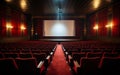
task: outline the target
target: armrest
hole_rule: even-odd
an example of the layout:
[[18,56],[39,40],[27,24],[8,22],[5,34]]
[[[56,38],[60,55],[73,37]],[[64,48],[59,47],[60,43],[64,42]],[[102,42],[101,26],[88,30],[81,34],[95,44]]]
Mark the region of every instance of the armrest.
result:
[[52,56],[48,55],[45,60],[45,64],[44,64],[46,68],[47,68],[51,61],[51,57]]
[[69,63],[72,62],[72,56],[70,55],[68,55],[68,61]]
[[69,57],[67,58],[72,59],[72,56],[70,55],[67,56]]
[[77,61],[73,61],[74,63],[74,67],[73,68],[76,74],[77,73],[78,73],[80,69],[80,66]]
[[46,58],[47,60],[50,59],[50,55],[49,54]]
[[54,52],[56,49],[56,45],[52,51]]
[[44,72],[45,68],[46,69],[44,65],[44,61],[40,61],[38,65],[37,64],[37,69],[41,70],[40,71],[40,73]]
[[51,52],[50,55],[53,55],[53,52]]
[[68,55],[68,52],[65,52],[66,55]]
[[37,64],[37,68],[40,68],[44,65],[44,61],[40,61],[38,65]]
[[64,53],[66,51],[64,47],[63,48]]
[[80,66],[77,61],[74,61],[74,66],[76,67],[80,67]]
[[67,61],[68,61],[68,52],[66,52],[64,53]]
[[50,61],[52,61],[52,57],[53,59],[54,54],[52,51],[50,54]]
[[71,55],[68,55],[68,62],[71,68],[74,66],[73,59]]

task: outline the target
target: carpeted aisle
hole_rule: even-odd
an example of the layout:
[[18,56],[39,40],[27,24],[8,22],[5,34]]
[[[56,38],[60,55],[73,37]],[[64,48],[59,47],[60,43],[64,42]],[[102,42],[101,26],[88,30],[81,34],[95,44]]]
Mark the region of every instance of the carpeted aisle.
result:
[[46,75],[72,75],[71,71],[70,73],[70,68],[68,64],[66,62],[65,57],[63,52],[62,47],[61,45],[57,45],[57,47],[53,58],[52,62],[48,68],[48,71],[47,69]]

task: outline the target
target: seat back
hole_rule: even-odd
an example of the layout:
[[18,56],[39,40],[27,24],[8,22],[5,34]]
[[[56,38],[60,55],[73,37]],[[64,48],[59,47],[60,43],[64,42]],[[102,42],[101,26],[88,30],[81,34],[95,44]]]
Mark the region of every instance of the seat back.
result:
[[1,74],[5,75],[9,74],[13,75],[17,75],[18,69],[18,67],[14,59],[12,58],[0,58],[0,69],[1,67],[0,71],[0,75],[3,75]]
[[17,58],[18,57],[18,53],[4,53],[4,57],[7,58]]
[[28,74],[33,75],[37,73],[37,63],[35,58],[16,58],[15,60],[18,66],[20,73],[21,74],[26,75],[24,74]]
[[84,52],[80,53],[76,53],[72,54],[74,60],[76,60],[80,65],[80,60],[82,57],[86,57],[86,53]]
[[40,61],[46,60],[45,59],[47,55],[44,53],[35,53],[34,52],[33,57],[36,58],[38,64]]
[[21,58],[32,58],[32,54],[30,53],[20,53],[19,56]]
[[105,52],[104,55],[104,57],[119,57],[119,54],[117,53],[109,53]]
[[120,72],[120,57],[104,57],[103,59],[102,57],[101,63],[99,67],[101,68],[103,74],[117,75],[119,75],[120,74],[119,70]]
[[85,75],[89,75],[87,74],[92,75],[96,75],[97,72],[98,74],[98,68],[100,61],[100,57],[92,57],[90,58],[81,58],[80,62],[80,66],[82,74]]
[[102,57],[102,53],[101,52],[97,52],[93,53],[94,52],[89,52],[87,55],[88,59],[90,57]]

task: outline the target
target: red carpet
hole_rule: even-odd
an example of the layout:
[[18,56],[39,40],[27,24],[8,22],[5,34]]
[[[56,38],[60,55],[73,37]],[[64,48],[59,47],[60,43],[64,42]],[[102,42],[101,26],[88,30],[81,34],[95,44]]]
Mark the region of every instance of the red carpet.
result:
[[63,52],[62,47],[61,45],[57,45],[57,47],[53,58],[52,62],[48,68],[48,70],[46,74],[47,75],[72,75],[71,71],[70,73],[70,68],[68,64],[66,62],[65,57]]

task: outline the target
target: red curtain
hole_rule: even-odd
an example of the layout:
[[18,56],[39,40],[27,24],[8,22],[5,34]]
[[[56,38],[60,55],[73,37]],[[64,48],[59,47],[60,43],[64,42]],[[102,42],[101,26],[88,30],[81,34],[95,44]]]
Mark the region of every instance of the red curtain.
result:
[[19,27],[20,29],[19,25],[20,27],[20,22],[21,16],[20,18],[20,13],[14,10],[12,10],[11,15],[11,23],[13,27],[11,34],[12,32],[12,36],[20,36]]
[[6,10],[5,11],[6,8],[2,6],[0,6],[0,36],[2,37],[6,36],[6,12],[5,14]]
[[88,30],[88,36],[96,36],[96,32],[93,28],[96,24],[96,14],[91,15],[88,19],[89,23],[89,26],[87,26]]
[[23,14],[23,21],[24,19],[23,23],[26,29],[24,31],[23,35],[26,36],[28,35],[27,29],[28,30],[27,28],[26,17],[23,13],[22,16]]
[[37,33],[38,33],[38,35],[41,39],[43,35],[43,20],[41,19],[34,19],[34,34]]
[[[13,26],[12,33],[13,35],[11,36],[27,36],[27,31],[26,18],[24,14],[14,10],[12,10],[11,22]],[[24,29],[22,33],[21,29],[21,25],[23,24],[26,29],[25,30]],[[22,17],[21,18],[21,16],[22,16]]]
[[108,15],[107,17],[108,13],[108,9],[102,9],[104,10],[100,10],[98,13],[98,19],[99,31],[98,29],[99,36],[107,36],[107,28],[105,26],[107,25],[108,21]]
[[76,19],[75,22],[75,28],[76,32],[75,30],[76,34],[75,32],[76,36],[77,38],[78,36],[78,38],[83,36],[84,34],[84,27],[85,23],[84,25],[84,19]]

